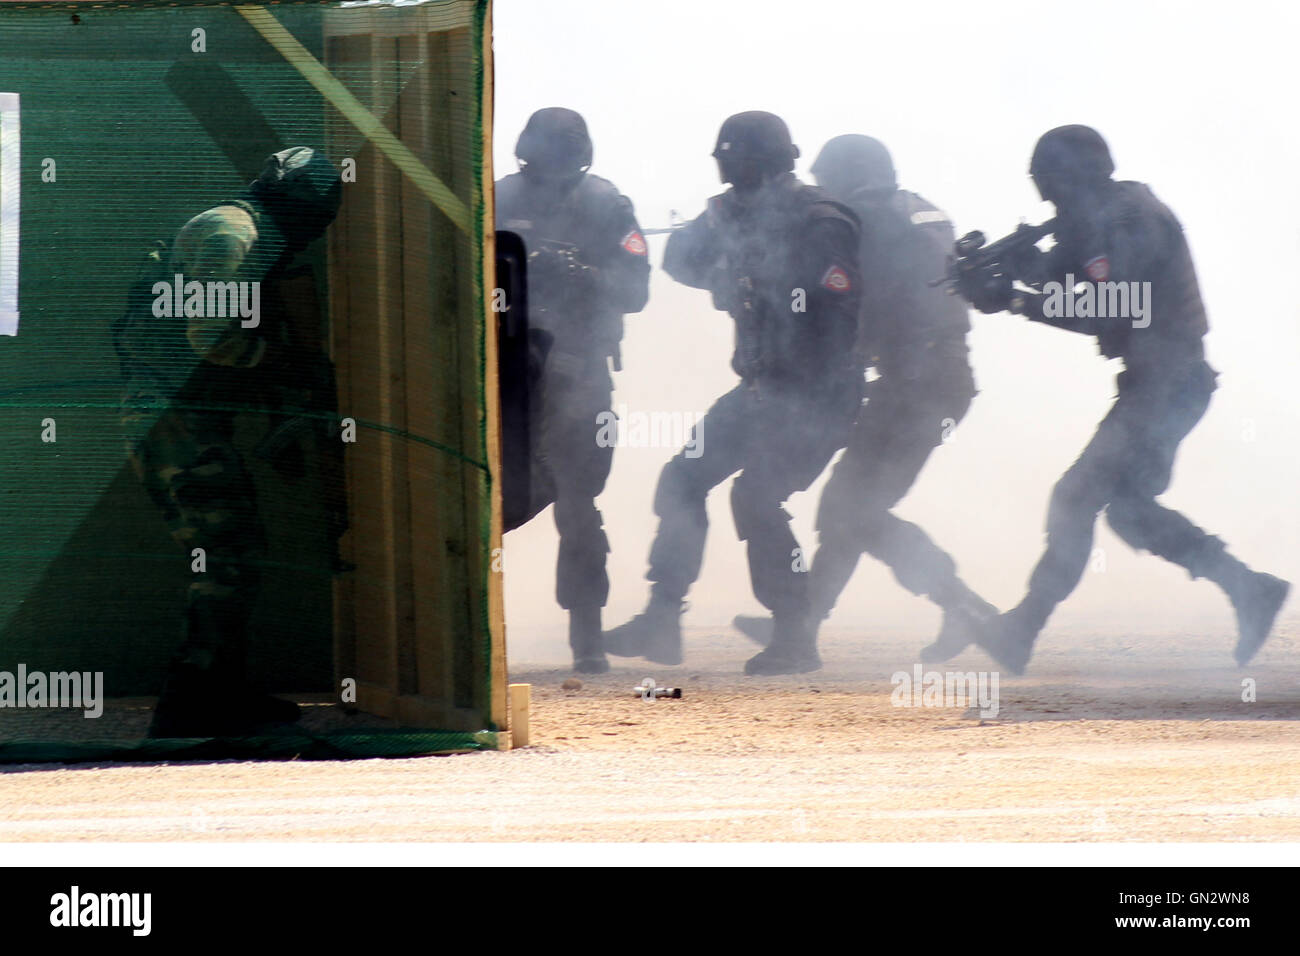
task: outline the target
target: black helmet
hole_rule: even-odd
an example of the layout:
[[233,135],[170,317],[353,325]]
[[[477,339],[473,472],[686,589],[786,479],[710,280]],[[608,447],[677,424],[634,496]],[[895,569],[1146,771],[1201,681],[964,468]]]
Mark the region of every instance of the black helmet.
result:
[[1038,140],[1031,159],[1030,172],[1045,200],[1054,201],[1061,197],[1063,191],[1096,186],[1110,178],[1114,171],[1114,165],[1107,144],[1096,130],[1082,125],[1066,125],[1049,130]]
[[319,150],[300,146],[278,151],[268,157],[258,178],[245,191],[242,197],[266,216],[259,226],[260,242],[263,251],[280,242],[288,252],[300,249],[324,232],[336,217],[342,199],[342,182],[338,169]]
[[750,111],[733,115],[723,122],[712,156],[718,161],[722,181],[739,185],[751,185],[765,177],[792,170],[800,151],[793,143],[787,126],[781,118],[771,113],[760,111]]
[[878,139],[858,134],[847,134],[833,138],[825,144],[811,167],[811,172],[821,185],[835,193],[849,193],[859,189],[890,190],[897,188],[895,170],[888,149]]
[[515,155],[524,168],[550,176],[583,173],[592,163],[593,147],[583,116],[567,108],[552,107],[538,110],[530,117],[517,142]]

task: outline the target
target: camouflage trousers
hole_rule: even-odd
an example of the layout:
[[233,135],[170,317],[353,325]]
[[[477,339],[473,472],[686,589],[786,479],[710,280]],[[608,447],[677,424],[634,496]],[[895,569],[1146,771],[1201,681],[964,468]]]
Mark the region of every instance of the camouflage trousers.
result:
[[233,416],[228,413],[172,411],[165,412],[144,438],[131,441],[128,447],[131,464],[153,502],[164,516],[173,539],[188,553],[192,578],[188,589],[185,638],[175,660],[207,671],[220,670],[233,676],[242,677],[249,619],[259,586],[259,563],[267,547],[258,511],[254,484],[233,441]]

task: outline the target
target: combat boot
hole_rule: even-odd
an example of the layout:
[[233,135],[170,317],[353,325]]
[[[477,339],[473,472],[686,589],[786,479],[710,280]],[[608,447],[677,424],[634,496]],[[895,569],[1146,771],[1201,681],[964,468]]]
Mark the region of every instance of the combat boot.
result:
[[752,676],[764,676],[805,673],[819,670],[823,665],[816,648],[817,628],[808,614],[777,614],[772,617],[772,639],[767,648],[748,660],[745,666],[745,674]]
[[1225,545],[1220,539],[1210,536],[1199,557],[1186,565],[1193,578],[1206,578],[1220,587],[1233,605],[1237,620],[1239,638],[1233,654],[1241,667],[1249,662],[1268,638],[1276,618],[1289,593],[1290,583],[1267,573],[1253,571],[1241,561],[1227,552]]
[[1239,638],[1233,654],[1239,666],[1244,666],[1251,660],[1268,638],[1276,618],[1289,593],[1290,583],[1267,573],[1252,571],[1239,561],[1225,555],[1222,565],[1209,577],[1223,589],[1233,606],[1237,618]]
[[602,608],[597,607],[571,608],[569,612],[569,641],[573,656],[573,670],[578,673],[591,674],[606,673],[609,669],[609,664],[602,647],[601,616]]
[[268,694],[254,691],[237,679],[223,679],[212,671],[184,662],[172,665],[166,679],[147,735],[154,738],[192,738],[248,735],[268,726],[290,724],[300,719],[301,711],[297,704]]
[[224,720],[215,682],[209,672],[189,663],[179,662],[170,667],[156,705],[148,732],[150,738],[190,738],[220,736],[229,731],[229,722]]
[[1269,636],[1278,613],[1285,602],[1290,590],[1289,582],[1264,572],[1252,572],[1250,579],[1231,596],[1238,623],[1239,639],[1233,653],[1239,666],[1245,666],[1254,656]]
[[604,633],[603,638],[604,649],[611,655],[626,657],[641,657],[656,663],[672,666],[682,664],[682,642],[681,619],[684,608],[683,601],[652,590],[652,596],[646,610],[624,624]]
[[925,663],[943,663],[958,655],[973,643],[981,643],[988,639],[988,633],[999,615],[997,608],[967,589],[960,597],[944,605],[941,629],[935,640],[920,651],[920,660]]
[[979,644],[994,660],[999,666],[1016,675],[1023,674],[1031,656],[1034,642],[1050,614],[1050,609],[1044,611],[1027,598],[1020,605],[998,616],[985,627],[981,638],[977,639]]
[[736,615],[733,619],[733,626],[748,638],[763,647],[771,645],[773,630],[773,620],[771,616],[744,615]]

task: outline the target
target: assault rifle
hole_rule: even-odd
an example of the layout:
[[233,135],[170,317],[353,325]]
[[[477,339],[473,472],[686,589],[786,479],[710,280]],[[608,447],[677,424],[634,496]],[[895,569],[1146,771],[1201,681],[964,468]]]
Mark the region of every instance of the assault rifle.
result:
[[1058,223],[1054,218],[1039,225],[1021,223],[1014,232],[990,244],[986,243],[986,235],[977,230],[965,234],[954,243],[954,255],[950,257],[945,275],[930,282],[930,286],[947,285],[949,294],[959,294],[960,289],[979,285],[996,276],[1007,274],[1009,261],[1018,253],[1055,231]]

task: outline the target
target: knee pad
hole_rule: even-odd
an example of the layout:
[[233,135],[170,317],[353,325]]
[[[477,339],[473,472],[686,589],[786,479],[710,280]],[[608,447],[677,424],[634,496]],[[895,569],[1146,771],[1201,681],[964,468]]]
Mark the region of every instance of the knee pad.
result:
[[758,485],[742,473],[733,483],[731,494],[731,505],[738,538],[743,541],[748,541],[765,525],[771,525],[774,518],[782,523],[788,523],[792,517]]

